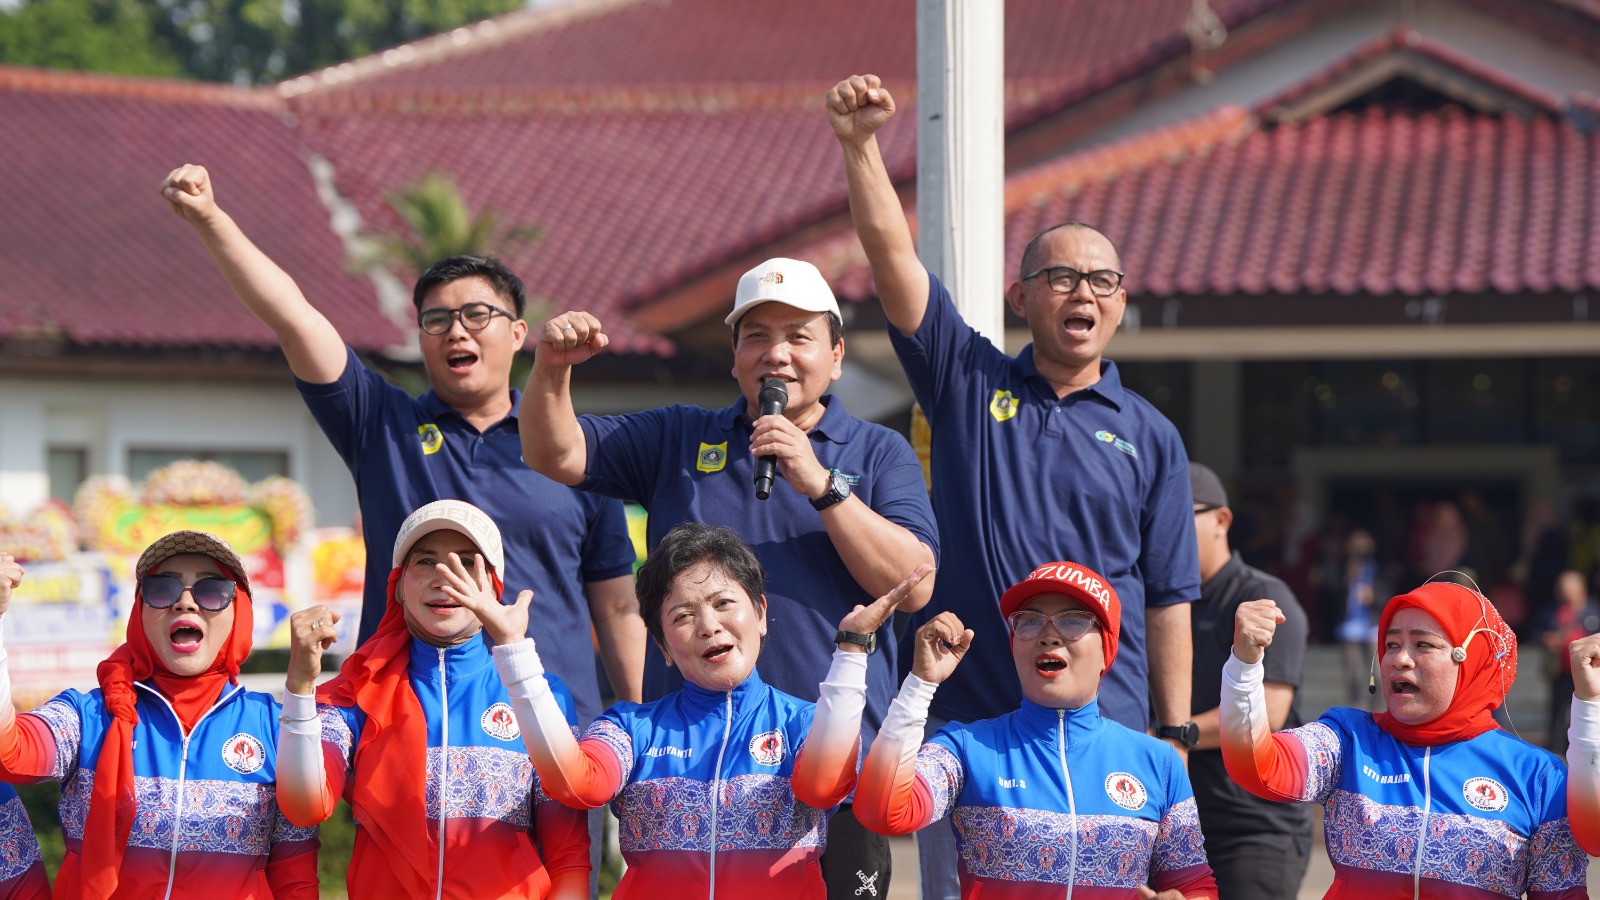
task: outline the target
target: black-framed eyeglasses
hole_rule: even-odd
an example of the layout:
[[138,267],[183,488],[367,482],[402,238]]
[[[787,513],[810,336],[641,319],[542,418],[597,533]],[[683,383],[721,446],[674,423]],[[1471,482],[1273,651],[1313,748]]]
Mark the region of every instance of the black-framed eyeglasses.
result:
[[235,597],[238,585],[232,579],[211,575],[203,576],[190,585],[184,584],[181,578],[174,574],[148,574],[141,579],[141,596],[144,603],[153,609],[167,609],[175,605],[185,591],[189,591],[196,604],[203,610],[216,612],[226,609]]
[[1042,274],[1045,275],[1052,289],[1059,293],[1071,293],[1076,290],[1081,281],[1087,280],[1092,293],[1099,296],[1109,296],[1119,288],[1124,274],[1110,269],[1097,270],[1085,273],[1068,266],[1052,266],[1038,269],[1024,276],[1022,280],[1026,281]]
[[1006,620],[1014,636],[1024,641],[1036,639],[1043,631],[1046,624],[1052,624],[1064,640],[1069,643],[1078,640],[1099,624],[1092,614],[1076,610],[1068,610],[1050,616],[1033,610],[1021,610],[1012,614]]
[[1202,505],[1196,505],[1193,511],[1195,515],[1212,512],[1224,508],[1221,505],[1204,504]]
[[452,327],[455,320],[459,319],[465,329],[471,332],[483,331],[497,314],[515,322],[516,317],[507,311],[482,302],[466,303],[458,309],[433,308],[418,313],[417,322],[422,331],[430,335],[441,335],[447,333]]

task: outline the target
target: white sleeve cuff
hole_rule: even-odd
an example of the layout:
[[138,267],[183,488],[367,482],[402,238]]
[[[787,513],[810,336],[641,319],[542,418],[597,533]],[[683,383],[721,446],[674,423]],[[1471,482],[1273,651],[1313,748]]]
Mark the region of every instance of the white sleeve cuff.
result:
[[1585,701],[1574,695],[1572,701],[1569,734],[1569,741],[1573,743],[1583,743],[1593,745],[1600,745],[1600,701]]
[[869,654],[850,652],[836,646],[824,684],[833,684],[850,688],[866,688]]
[[1246,663],[1234,656],[1231,652],[1223,668],[1223,687],[1243,691],[1264,685],[1264,662]]
[[509,644],[499,645],[492,648],[492,655],[503,684],[508,688],[523,685],[531,692],[535,690],[534,683],[548,687],[543,677],[545,670],[536,649],[534,640],[529,637]]
[[286,731],[293,734],[320,736],[321,728],[315,695],[299,695],[285,690],[281,721]]

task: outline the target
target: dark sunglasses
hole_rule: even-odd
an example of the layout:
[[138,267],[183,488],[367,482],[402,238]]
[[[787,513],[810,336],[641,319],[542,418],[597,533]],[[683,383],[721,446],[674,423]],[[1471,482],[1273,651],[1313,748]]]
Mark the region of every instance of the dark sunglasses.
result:
[[191,585],[185,585],[179,576],[172,574],[148,574],[141,579],[141,595],[144,603],[154,609],[167,609],[175,605],[185,591],[189,591],[195,603],[203,610],[216,612],[226,609],[234,599],[238,586],[233,580],[218,576],[203,576]]

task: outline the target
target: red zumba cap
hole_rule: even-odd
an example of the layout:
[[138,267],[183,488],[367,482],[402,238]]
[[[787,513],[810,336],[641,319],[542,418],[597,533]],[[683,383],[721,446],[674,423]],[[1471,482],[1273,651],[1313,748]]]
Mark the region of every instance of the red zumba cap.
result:
[[1120,602],[1109,582],[1089,568],[1073,562],[1057,561],[1039,566],[1024,579],[1007,590],[999,601],[1002,618],[1007,618],[1028,604],[1034,597],[1045,594],[1059,594],[1075,599],[1094,615],[1101,625],[1106,671],[1110,668],[1115,656],[1120,634]]

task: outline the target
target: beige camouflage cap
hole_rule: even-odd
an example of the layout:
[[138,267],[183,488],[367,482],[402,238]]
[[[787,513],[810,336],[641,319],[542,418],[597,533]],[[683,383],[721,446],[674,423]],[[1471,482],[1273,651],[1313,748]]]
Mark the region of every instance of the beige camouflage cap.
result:
[[247,593],[252,591],[241,559],[226,541],[214,535],[197,531],[185,530],[171,533],[157,540],[142,553],[136,565],[135,574],[136,581],[140,580],[160,563],[171,557],[184,554],[198,554],[211,557],[228,570]]

